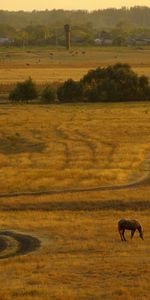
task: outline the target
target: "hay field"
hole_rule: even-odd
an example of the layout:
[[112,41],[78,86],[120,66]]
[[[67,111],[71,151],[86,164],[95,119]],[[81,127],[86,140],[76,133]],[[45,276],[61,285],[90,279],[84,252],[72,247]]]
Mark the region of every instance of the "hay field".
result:
[[79,80],[89,69],[98,67],[98,66],[102,67],[119,62],[132,64],[131,65],[137,73],[150,76],[150,47],[118,47],[90,47],[82,48],[73,48],[68,52],[61,48],[56,49],[54,48],[32,48],[26,49],[4,48],[0,48],[0,80],[1,84],[12,84],[17,81],[24,80],[30,76],[39,84],[56,81],[61,82],[69,78],[73,78],[75,80]]
[[[149,173],[150,169],[150,104],[146,103],[99,104],[53,105],[49,106],[31,105],[0,105],[0,191],[4,193],[10,193],[18,191],[35,191],[56,190],[61,192],[57,194],[13,197],[1,197],[0,202],[0,262],[1,266],[0,281],[0,299],[7,300],[13,299],[22,300],[54,300],[97,300],[101,299],[114,300],[149,299],[150,290],[149,285],[150,267],[150,230],[149,217],[150,201],[149,197],[150,187]],[[132,242],[127,232],[128,243],[121,243],[117,230],[117,221],[122,217],[139,219],[144,229],[144,241],[140,240],[137,233]],[[40,243],[35,250],[34,238]],[[102,186],[106,188],[97,190],[95,189]],[[75,192],[71,191],[72,188],[80,190]],[[71,190],[63,193],[63,189]],[[93,190],[87,191],[90,186]]]
[[149,154],[150,142],[148,138],[150,129],[149,118],[149,104],[110,104],[106,105],[100,104],[50,105],[19,105],[17,106],[5,105],[0,106],[0,188],[1,192],[32,191],[39,191],[74,188],[78,189],[82,188],[102,186],[127,184],[139,180],[145,176],[149,167]]

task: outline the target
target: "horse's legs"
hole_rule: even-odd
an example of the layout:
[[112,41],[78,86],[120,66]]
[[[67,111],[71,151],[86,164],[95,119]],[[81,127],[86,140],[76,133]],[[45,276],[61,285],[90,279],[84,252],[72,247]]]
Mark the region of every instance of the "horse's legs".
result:
[[121,236],[121,241],[124,241],[123,236],[123,230],[119,230],[120,238]]
[[122,231],[123,240],[126,241],[125,234],[124,236],[125,230],[124,228]]
[[135,229],[131,230],[131,240],[133,238],[135,231]]

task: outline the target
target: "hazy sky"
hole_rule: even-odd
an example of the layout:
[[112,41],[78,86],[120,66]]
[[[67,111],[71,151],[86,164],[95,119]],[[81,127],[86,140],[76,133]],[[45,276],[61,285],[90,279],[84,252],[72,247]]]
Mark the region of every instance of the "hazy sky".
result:
[[51,9],[49,10],[56,8],[56,9],[60,8],[67,9],[83,9],[92,10],[104,8],[109,7],[119,7],[126,6],[128,7],[137,5],[144,6],[149,6],[150,8],[150,0],[91,0],[73,0],[75,1],[67,0],[0,0],[0,9],[13,10],[40,10]]

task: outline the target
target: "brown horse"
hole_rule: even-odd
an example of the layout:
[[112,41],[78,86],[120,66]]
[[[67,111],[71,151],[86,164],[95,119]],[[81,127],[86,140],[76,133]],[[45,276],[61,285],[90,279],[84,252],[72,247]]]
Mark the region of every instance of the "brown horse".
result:
[[122,241],[126,241],[125,234],[124,236],[125,230],[130,230],[131,232],[131,239],[132,239],[136,230],[138,230],[140,238],[143,239],[144,239],[143,236],[143,231],[141,226],[139,222],[135,220],[131,220],[121,219],[118,223],[118,230]]

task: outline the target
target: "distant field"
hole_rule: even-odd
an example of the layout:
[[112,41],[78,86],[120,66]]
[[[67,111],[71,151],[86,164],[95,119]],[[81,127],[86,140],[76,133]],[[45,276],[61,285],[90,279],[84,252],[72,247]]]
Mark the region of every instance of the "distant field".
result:
[[[52,299],[63,300],[97,300],[101,299],[114,300],[149,300],[150,256],[150,227],[149,220],[150,198],[150,103],[118,103],[113,104],[88,104],[39,106],[35,105],[0,105],[0,192],[9,193],[19,191],[42,191],[54,189],[62,193],[48,195],[11,197],[0,198],[0,261],[1,265],[0,284],[0,299],[7,300],[15,299],[22,300],[48,300]],[[137,233],[132,242],[127,233],[128,243],[121,243],[117,228],[117,222],[122,217],[138,219],[144,228],[144,241],[140,240]],[[40,248],[34,249],[32,237],[38,239],[41,244]],[[15,237],[19,233],[23,234],[19,241]],[[27,248],[37,251],[28,253]],[[30,239],[25,242],[26,235]],[[96,190],[103,186],[105,189]],[[75,188],[78,192],[70,191]],[[91,187],[94,191],[87,191]]]
[[68,52],[61,48],[56,49],[54,48],[51,49],[45,48],[17,49],[0,48],[0,84],[12,84],[18,81],[23,80],[30,76],[39,83],[51,82],[56,81],[60,82],[70,78],[78,80],[91,68],[102,67],[119,62],[132,64],[131,65],[138,74],[144,74],[150,77],[150,47],[142,48],[118,47],[120,48],[110,47],[99,47],[91,48],[93,47],[82,48],[74,48]]

